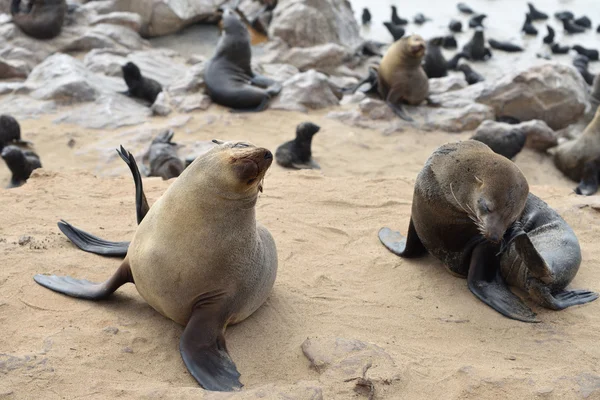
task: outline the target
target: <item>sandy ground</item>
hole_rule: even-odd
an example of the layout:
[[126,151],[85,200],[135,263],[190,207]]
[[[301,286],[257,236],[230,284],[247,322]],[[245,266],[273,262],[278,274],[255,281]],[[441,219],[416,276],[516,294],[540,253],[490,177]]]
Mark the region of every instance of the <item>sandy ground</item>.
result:
[[[226,331],[228,347],[241,373],[247,398],[318,399],[320,395],[301,392],[301,385],[322,389],[323,399],[367,398],[352,391],[353,385],[312,370],[300,347],[306,338],[347,338],[377,344],[392,357],[398,379],[390,386],[376,385],[375,399],[453,399],[542,398],[547,399],[600,398],[600,302],[556,312],[533,306],[542,323],[530,325],[505,318],[477,300],[468,290],[465,280],[452,277],[434,257],[405,261],[389,253],[377,240],[377,230],[385,224],[407,232],[414,180],[428,155],[441,144],[470,136],[406,131],[385,137],[380,132],[348,127],[324,117],[327,111],[307,114],[270,111],[253,115],[232,115],[214,105],[208,112],[191,113],[192,121],[176,130],[175,140],[188,145],[213,138],[249,140],[274,151],[277,145],[293,137],[296,124],[307,119],[323,127],[314,140],[314,154],[323,171],[287,171],[274,164],[269,171],[257,207],[257,219],[270,229],[277,243],[280,263],[277,281],[269,300],[250,318]],[[23,138],[34,141],[44,166],[22,189],[0,190],[0,230],[0,399],[229,398],[204,392],[186,371],[177,349],[182,328],[158,314],[142,300],[132,284],[122,288],[110,300],[97,303],[68,298],[38,286],[31,277],[36,273],[50,273],[104,281],[121,262],[85,253],[75,248],[60,232],[55,224],[61,218],[110,240],[129,240],[135,228],[133,184],[126,167],[113,151],[121,143],[138,155],[148,144],[131,140],[130,128],[107,132],[53,124],[50,117],[22,122]],[[532,191],[558,210],[574,229],[580,241],[584,260],[572,287],[600,291],[600,213],[587,205],[600,202],[599,195],[588,198],[573,195],[573,185],[554,168],[549,157],[526,150],[515,160],[529,179]],[[143,180],[150,203],[159,197],[170,183],[147,177]],[[170,118],[156,118],[152,127],[164,126]],[[9,174],[0,167],[0,184],[5,185]],[[287,398],[272,386],[289,388]],[[21,236],[31,236],[31,242],[19,245]],[[66,145],[74,137],[74,148]]]

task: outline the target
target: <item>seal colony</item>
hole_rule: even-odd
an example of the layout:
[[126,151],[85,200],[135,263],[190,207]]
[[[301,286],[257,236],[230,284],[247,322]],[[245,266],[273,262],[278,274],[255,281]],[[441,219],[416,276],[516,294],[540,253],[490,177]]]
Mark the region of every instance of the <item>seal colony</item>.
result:
[[[138,226],[123,262],[113,276],[101,284],[67,277],[35,275],[35,281],[46,288],[69,296],[90,300],[103,300],[125,283],[134,283],[141,296],[158,312],[185,327],[180,340],[181,356],[190,373],[204,389],[216,391],[231,391],[242,387],[235,364],[229,355],[223,334],[227,326],[241,322],[259,308],[267,298],[275,281],[277,270],[277,253],[274,241],[268,230],[255,221],[255,206],[264,176],[273,159],[271,152],[246,142],[225,142],[215,141],[218,145],[194,161],[166,191],[147,212]],[[133,159],[131,155],[121,152],[122,158]]]

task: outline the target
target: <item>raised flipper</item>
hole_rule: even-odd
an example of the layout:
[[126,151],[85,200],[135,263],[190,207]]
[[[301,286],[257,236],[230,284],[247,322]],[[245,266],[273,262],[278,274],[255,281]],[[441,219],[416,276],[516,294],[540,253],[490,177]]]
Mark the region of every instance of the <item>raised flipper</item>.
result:
[[555,310],[561,310],[571,306],[584,304],[595,300],[599,297],[597,293],[585,290],[563,290],[558,292],[552,293],[547,285],[534,278],[527,281],[530,285],[529,292],[532,297],[539,302],[539,304],[547,308]]
[[500,274],[500,267],[499,258],[496,256],[497,248],[487,243],[484,243],[477,246],[472,253],[467,280],[470,291],[483,302],[500,313],[509,318],[525,322],[541,322],[535,319],[536,314],[528,307],[524,304],[520,298],[510,291],[504,280]]
[[219,320],[219,313],[213,305],[196,305],[192,311],[191,317],[185,328],[180,341],[180,352],[183,360],[189,372],[204,389],[214,391],[233,391],[243,386],[239,380],[240,375],[235,364],[228,353],[223,333],[224,327],[224,322]]
[[130,242],[116,242],[108,241],[86,232],[75,227],[62,219],[57,225],[63,234],[74,244],[79,248],[84,251],[104,256],[117,257],[124,257],[127,253]]
[[387,101],[388,106],[392,109],[397,116],[404,120],[410,122],[414,122],[413,118],[408,115],[404,109],[402,104],[398,103],[393,103],[389,101]]
[[132,174],[134,180],[136,193],[136,207],[137,221],[139,225],[149,210],[148,202],[143,189],[143,185],[141,175],[138,168],[136,161],[132,154],[124,149],[122,145],[119,150],[116,151],[125,162],[128,166]]
[[133,279],[128,261],[126,259],[118,269],[113,276],[103,283],[95,283],[84,280],[80,280],[65,276],[60,277],[55,275],[46,275],[38,274],[34,276],[34,280],[39,284],[53,291],[73,297],[90,300],[101,300],[108,297],[121,286],[126,283],[133,283]]
[[378,235],[381,242],[388,250],[397,255],[406,258],[411,258],[423,256],[428,252],[418,236],[411,217],[408,230],[407,237],[405,238],[398,232],[385,227],[380,229]]
[[600,166],[600,160],[595,160],[585,164],[583,171],[583,175],[581,181],[575,190],[576,194],[588,196],[595,194],[598,190],[599,186]]

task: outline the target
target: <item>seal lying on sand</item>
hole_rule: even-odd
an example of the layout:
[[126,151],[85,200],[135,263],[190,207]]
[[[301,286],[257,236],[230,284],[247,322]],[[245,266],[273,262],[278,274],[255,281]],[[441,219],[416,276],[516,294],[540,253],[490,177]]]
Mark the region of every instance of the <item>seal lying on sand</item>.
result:
[[578,271],[581,259],[579,244],[572,230],[560,216],[541,200],[529,193],[528,183],[518,167],[508,159],[496,154],[485,144],[472,140],[462,142],[443,145],[433,153],[417,177],[407,238],[385,227],[380,230],[379,237],[384,246],[397,255],[408,258],[421,256],[429,252],[444,263],[452,274],[467,278],[469,288],[479,299],[507,317],[526,322],[535,322],[535,314],[507,287],[507,283],[525,290],[542,306],[554,309],[560,309],[589,302],[597,298],[597,294],[586,291],[564,291]]
[[224,9],[222,19],[223,33],[217,45],[214,55],[207,63],[204,74],[204,78],[209,95],[214,102],[224,106],[243,111],[261,111],[267,108],[270,99],[278,94],[282,88],[280,84],[268,78],[253,73],[251,67],[251,51],[249,35],[245,26],[232,10]]
[[30,0],[25,14],[20,10],[21,0],[11,0],[11,12],[14,23],[27,35],[37,39],[51,39],[59,35],[63,26],[67,9],[66,0]]
[[144,156],[143,161],[149,163],[150,167],[148,174],[151,177],[160,177],[164,180],[172,179],[179,176],[185,168],[183,161],[178,157],[177,152],[178,144],[171,141],[174,135],[173,130],[168,129],[156,137],[152,142],[147,152]]
[[600,108],[598,108],[593,119],[588,125],[582,134],[575,139],[563,143],[558,146],[553,157],[554,163],[556,167],[572,180],[580,182],[576,189],[576,193],[586,195],[594,195],[598,190],[598,181],[600,178]]
[[275,281],[277,269],[277,254],[275,244],[268,230],[255,221],[255,206],[265,173],[271,164],[273,157],[267,149],[259,148],[245,142],[220,142],[217,146],[195,160],[155,203],[137,228],[125,259],[114,275],[102,284],[67,277],[36,275],[34,280],[44,287],[69,296],[92,300],[105,299],[125,283],[135,283],[138,292],[155,310],[185,327],[180,340],[180,352],[186,367],[204,389],[217,391],[230,391],[240,388],[239,373],[228,353],[223,333],[228,325],[241,322],[259,308],[267,298]]
[[313,136],[320,130],[319,126],[310,122],[303,122],[297,126],[295,139],[287,142],[278,147],[275,154],[276,162],[280,165],[287,168],[302,169],[320,169],[319,165],[312,159],[311,145]]
[[138,66],[131,62],[129,62],[122,67],[123,77],[128,87],[128,91],[125,92],[126,95],[148,101],[150,105],[154,103],[157,97],[163,90],[161,85],[154,79],[144,77],[141,72]]
[[42,167],[39,156],[31,150],[25,150],[13,145],[8,145],[3,148],[0,155],[4,160],[12,174],[11,180],[7,188],[13,188],[21,186],[25,183],[35,169]]

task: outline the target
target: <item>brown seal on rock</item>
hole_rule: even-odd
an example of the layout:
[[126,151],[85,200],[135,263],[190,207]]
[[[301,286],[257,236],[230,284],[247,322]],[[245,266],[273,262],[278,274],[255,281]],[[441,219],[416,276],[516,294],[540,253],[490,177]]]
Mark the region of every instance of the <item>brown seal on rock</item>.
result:
[[40,285],[69,296],[92,300],[105,299],[125,283],[134,283],[141,296],[157,311],[176,322],[185,326],[180,343],[181,356],[190,373],[204,389],[216,391],[230,391],[240,388],[239,373],[228,352],[223,333],[228,325],[242,322],[265,302],[274,284],[277,270],[277,255],[275,243],[268,230],[256,222],[255,207],[264,176],[273,159],[272,152],[245,142],[221,142],[215,147],[195,160],[152,206],[137,228],[125,259],[114,275],[102,284],[66,277],[37,275],[33,278]]
[[594,300],[598,295],[585,291],[569,291],[563,290],[576,274],[581,260],[579,245],[573,232],[560,216],[535,196],[529,194],[529,186],[523,174],[513,162],[495,153],[485,144],[472,140],[443,145],[432,154],[419,174],[415,186],[411,216],[407,238],[385,227],[380,230],[379,237],[384,246],[397,255],[408,258],[421,256],[429,252],[444,263],[447,269],[455,275],[467,278],[469,288],[479,299],[505,316],[525,322],[536,322],[534,313],[507,287],[507,282],[528,291],[542,306],[558,309]]
[[422,37],[418,35],[412,35],[403,38],[393,43],[386,52],[377,71],[378,75],[378,86],[379,94],[399,117],[408,121],[412,121],[411,117],[407,115],[403,109],[402,104],[418,105],[428,98],[429,90],[428,78],[421,64],[425,54],[426,44]]
[[29,0],[25,14],[21,9],[21,0],[12,0],[11,5],[11,13],[13,18],[13,22],[27,35],[37,39],[51,39],[59,35],[63,26],[67,9],[66,0]]
[[164,180],[172,179],[179,176],[185,168],[184,162],[177,155],[178,144],[171,141],[174,135],[173,130],[168,129],[157,136],[152,142],[142,161],[149,162],[150,168],[147,175],[151,177],[160,177]]
[[556,167],[572,180],[581,182],[575,190],[577,194],[592,195],[598,191],[600,175],[600,106],[596,111],[595,115],[582,134],[575,139],[563,143],[558,146],[553,157],[554,163]]

